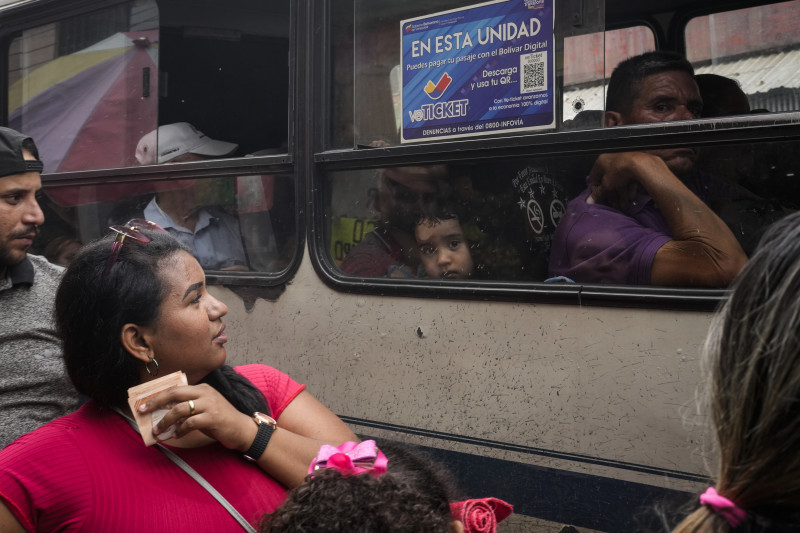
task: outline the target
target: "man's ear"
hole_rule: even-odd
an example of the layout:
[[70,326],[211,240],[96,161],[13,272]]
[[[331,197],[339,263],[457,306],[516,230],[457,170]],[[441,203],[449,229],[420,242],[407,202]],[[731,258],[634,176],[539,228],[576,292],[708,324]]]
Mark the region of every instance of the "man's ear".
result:
[[605,126],[608,127],[618,126],[624,124],[621,114],[615,111],[605,111]]
[[126,350],[136,358],[146,363],[151,361],[153,357],[153,352],[149,342],[145,328],[132,323],[128,323],[123,326],[121,333],[121,344]]

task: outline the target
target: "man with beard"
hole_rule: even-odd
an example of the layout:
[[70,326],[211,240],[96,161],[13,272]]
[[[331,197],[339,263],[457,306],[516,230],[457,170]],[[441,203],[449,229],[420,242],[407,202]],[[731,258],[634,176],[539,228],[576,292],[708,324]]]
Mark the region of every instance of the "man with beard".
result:
[[45,258],[26,254],[45,218],[36,198],[41,188],[40,173],[43,167],[33,140],[11,129],[0,127],[0,318],[0,359],[3,369],[0,382],[0,449],[19,436],[75,409],[78,403],[78,396],[65,373],[60,343],[53,325],[53,300],[63,269],[48,262]]
[[443,168],[438,166],[431,167],[403,167],[382,169],[379,174],[378,191],[375,206],[379,216],[375,229],[366,235],[358,245],[353,248],[341,264],[341,268],[345,273],[358,276],[381,277],[415,277],[420,263],[418,249],[414,233],[414,229],[422,214],[431,211],[435,208],[439,192],[439,181],[443,174]]
[[[727,225],[707,205],[723,198],[734,200],[748,192],[725,181],[694,169],[698,151],[692,148],[674,148],[636,152],[603,154],[596,161],[587,179],[589,187],[570,203],[555,232],[550,262],[550,276],[567,276],[576,282],[680,286],[724,287],[737,275],[748,259]],[[610,126],[692,119],[700,116],[703,104],[691,65],[679,55],[665,52],[651,52],[625,60],[616,67],[609,82],[605,123]]]

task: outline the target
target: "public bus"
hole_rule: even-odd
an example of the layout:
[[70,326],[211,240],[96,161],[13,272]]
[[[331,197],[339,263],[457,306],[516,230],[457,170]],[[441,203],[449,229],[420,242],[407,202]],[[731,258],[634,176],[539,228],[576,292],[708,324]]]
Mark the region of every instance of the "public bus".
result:
[[[752,192],[765,202],[731,212],[726,221],[748,251],[767,223],[800,206],[800,30],[800,1],[724,0],[476,0],[226,0],[1,0],[0,21],[3,123],[34,137],[44,162],[42,205],[47,218],[33,252],[57,258],[66,242],[78,247],[139,213],[162,191],[191,190],[198,210],[212,205],[237,219],[248,264],[241,270],[206,270],[212,293],[228,305],[229,363],[268,363],[292,375],[364,438],[388,439],[420,445],[450,469],[467,497],[495,496],[514,504],[515,514],[501,525],[501,531],[633,531],[655,524],[653,507],[683,505],[708,484],[715,463],[702,412],[695,410],[700,351],[712,312],[725,295],[725,288],[634,286],[545,280],[553,232],[566,204],[585,188],[585,178],[600,153],[694,146],[704,169]],[[386,179],[394,172],[416,172],[437,179],[433,200],[456,199],[470,214],[464,232],[472,245],[475,275],[466,279],[436,279],[403,267],[377,275],[346,273],[342,262],[381,227],[381,194],[412,203],[426,201],[425,195]],[[698,72],[732,77],[746,94],[751,112],[728,116],[605,128],[604,99],[609,75],[620,60],[651,50],[669,50],[684,54]],[[194,162],[141,165],[135,155],[139,139],[159,126],[187,121],[210,137],[239,145],[233,156]],[[482,104],[486,112],[477,119],[468,113]],[[467,71],[474,77],[464,82],[455,75]],[[402,251],[417,252],[414,241]]]

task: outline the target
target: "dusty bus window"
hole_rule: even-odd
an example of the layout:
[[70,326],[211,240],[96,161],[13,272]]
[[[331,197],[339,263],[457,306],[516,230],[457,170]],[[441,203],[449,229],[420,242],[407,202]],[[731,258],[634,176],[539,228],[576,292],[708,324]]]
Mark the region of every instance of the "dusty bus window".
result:
[[250,0],[228,0],[222,9],[219,3],[184,0],[159,0],[160,20],[160,68],[166,79],[159,98],[159,125],[188,122],[213,137],[238,144],[237,157],[268,151],[272,153],[286,153],[288,149],[290,66],[289,49],[290,15],[289,0],[254,2]]
[[330,254],[344,274],[363,277],[425,279],[435,281],[498,280],[543,281],[547,278],[547,264],[553,233],[569,199],[579,192],[592,161],[575,157],[437,165],[397,167],[374,170],[333,172],[327,180],[330,196],[328,228]]
[[602,127],[605,97],[605,82],[620,61],[655,49],[655,38],[651,28],[644,26],[635,26],[614,30],[566,37],[564,41],[564,56],[563,129],[581,129]]
[[296,245],[294,186],[291,175],[254,175],[225,178],[206,178],[47,188],[41,202],[46,218],[34,251],[57,263],[62,253],[106,234],[110,225],[123,224],[134,218],[144,218],[159,224],[191,249],[203,268],[207,270],[276,273],[288,267]]
[[[585,205],[591,191],[585,183],[595,166],[629,154],[590,154],[578,157],[560,157],[439,165],[398,167],[359,171],[339,171],[329,175],[327,182],[330,195],[327,222],[329,252],[343,274],[359,277],[396,278],[453,282],[481,280],[638,285],[650,285],[655,253],[660,247],[677,240],[653,199],[642,190],[625,205]],[[743,144],[691,149],[696,164],[680,178],[724,227],[723,231],[745,255],[750,254],[765,228],[800,206],[800,190],[793,176],[800,170],[795,143]],[[676,281],[662,284],[673,286],[720,286]],[[651,154],[639,153],[638,158],[657,158]]]
[[32,136],[39,145],[47,173],[137,166],[135,151],[140,138],[162,125],[186,122],[207,133],[239,145],[232,157],[265,153],[285,153],[288,149],[289,71],[289,0],[254,5],[246,0],[231,0],[222,11],[215,4],[169,0],[138,0],[30,29],[12,41],[9,53],[9,125]]
[[127,3],[23,31],[21,36],[11,42],[8,61],[8,106],[9,126],[30,135],[37,141],[47,173],[134,165],[134,150],[139,137],[157,125],[159,83],[157,51],[158,35],[158,10],[154,1],[143,0]]
[[800,109],[800,89],[793,77],[800,62],[800,2],[792,1],[725,12],[694,18],[687,24],[685,35],[687,58],[694,64],[697,74],[721,76],[738,85],[747,97],[746,106],[735,106],[731,114],[741,114],[749,111],[768,112],[786,112]]
[[[559,2],[538,2],[545,10],[529,9],[515,24],[532,17],[549,33],[546,47],[524,50],[525,45],[533,45],[494,28],[499,36],[492,50],[483,50],[477,33],[479,28],[485,41],[489,29],[477,22],[477,9],[502,9],[502,3],[470,2],[466,3],[449,0],[374,3],[363,0],[338,3],[333,13],[332,49],[333,99],[329,145],[334,148],[354,148],[425,141],[431,133],[450,139],[467,139],[496,127],[504,128],[540,105],[552,114],[552,121],[523,127],[507,134],[532,134],[558,130],[560,122],[559,109],[562,88],[563,40],[568,35],[604,30],[604,3],[596,0],[582,3],[583,21],[575,27],[567,11],[558,7]],[[451,48],[435,59],[426,58],[412,61],[407,57],[401,22],[427,27],[426,18],[437,19],[439,36],[431,34],[434,43],[437,36],[451,39]],[[427,105],[447,104],[461,102],[445,119],[454,118],[453,130],[446,133],[438,129],[440,117],[422,111]],[[520,53],[515,69],[509,62],[496,69],[490,65]],[[496,115],[509,120],[505,123],[479,124],[483,120]],[[506,94],[495,94],[490,91],[492,81],[508,89]],[[422,121],[430,125],[429,131],[407,134]],[[482,110],[480,115],[471,115],[470,106]],[[402,102],[421,102],[417,108]],[[434,45],[429,55],[438,55]],[[486,59],[496,52],[495,60]],[[419,41],[427,43],[427,34]],[[471,34],[470,40],[460,38]],[[455,120],[468,115],[469,119]],[[507,6],[523,4],[511,2]]]

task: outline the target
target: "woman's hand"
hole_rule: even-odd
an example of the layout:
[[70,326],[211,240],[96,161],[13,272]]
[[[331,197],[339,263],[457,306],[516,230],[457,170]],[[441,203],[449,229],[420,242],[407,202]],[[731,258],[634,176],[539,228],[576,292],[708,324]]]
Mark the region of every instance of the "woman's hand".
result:
[[152,429],[156,438],[171,426],[175,426],[175,438],[180,438],[195,430],[199,431],[230,449],[244,452],[248,450],[256,435],[257,427],[250,417],[240,412],[215,389],[207,384],[175,387],[155,395],[139,407],[139,413],[147,413],[162,409],[169,409],[167,413]]
[[[337,446],[346,441],[358,441],[356,435],[333,413],[307,392],[303,391],[289,403],[277,419],[277,424],[265,451],[256,460],[258,465],[271,476],[289,488],[296,486],[305,478],[310,463],[323,443]],[[249,450],[256,437],[258,429],[252,418],[240,412],[212,387],[205,384],[172,388],[155,395],[139,408],[140,413],[152,412],[161,409],[169,409],[166,415],[153,427],[156,438],[174,424],[177,439],[196,429],[230,449],[243,453]]]

